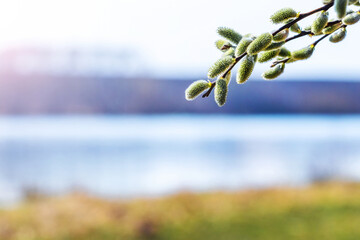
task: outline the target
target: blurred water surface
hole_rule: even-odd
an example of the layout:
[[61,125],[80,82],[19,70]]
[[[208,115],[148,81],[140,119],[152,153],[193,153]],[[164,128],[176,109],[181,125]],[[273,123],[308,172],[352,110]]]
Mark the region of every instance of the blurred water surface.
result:
[[293,116],[287,115],[271,116],[251,116],[179,115],[158,115],[153,116],[94,116],[6,117],[0,117],[0,203],[17,201],[21,199],[24,189],[34,189],[47,193],[61,193],[78,188],[100,196],[113,197],[152,196],[172,193],[181,190],[202,191],[253,188],[277,186],[301,186],[317,180],[339,179],[344,180],[360,180],[360,116],[355,115],[341,116]]

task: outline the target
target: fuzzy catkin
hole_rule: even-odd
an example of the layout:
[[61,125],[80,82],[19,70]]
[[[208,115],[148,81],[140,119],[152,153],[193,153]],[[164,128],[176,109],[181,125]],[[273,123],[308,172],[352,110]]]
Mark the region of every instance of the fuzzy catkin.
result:
[[205,80],[199,80],[194,82],[186,89],[185,94],[185,96],[186,100],[191,101],[193,100],[203,92],[211,87],[211,83]]
[[298,16],[298,14],[294,9],[290,8],[283,8],[273,14],[270,18],[271,21],[275,24],[283,23],[285,21],[291,18],[294,18]]
[[307,59],[311,57],[314,51],[315,46],[314,45],[310,45],[310,46],[304,48],[296,51],[292,52],[292,58],[295,60],[303,60]]
[[262,34],[258,37],[249,45],[247,49],[247,53],[250,55],[255,55],[265,49],[271,44],[273,37],[271,33],[266,33]]
[[250,56],[248,55],[241,61],[240,66],[237,75],[237,80],[236,80],[238,84],[242,84],[246,82],[250,77],[253,71],[255,65],[256,59],[257,58],[255,54],[255,56]]
[[285,67],[285,63],[282,63],[268,70],[262,74],[262,77],[267,80],[271,80],[276,78],[280,76],[284,71]]
[[234,59],[230,56],[226,56],[222,58],[221,58],[216,62],[214,64],[209,70],[208,75],[209,78],[214,78],[226,71],[233,62],[234,64]]
[[319,13],[319,14],[313,23],[311,27],[311,32],[315,34],[320,34],[327,24],[328,22],[328,12],[323,11]]
[[336,12],[339,19],[341,19],[345,17],[347,10],[348,0],[335,0],[334,3],[335,12]]
[[233,30],[233,29],[225,27],[219,27],[217,31],[219,35],[232,42],[235,44],[237,44],[241,41],[242,37],[242,35]]
[[228,91],[228,86],[227,82],[223,79],[219,79],[216,83],[214,94],[215,101],[219,107],[222,107],[226,102]]

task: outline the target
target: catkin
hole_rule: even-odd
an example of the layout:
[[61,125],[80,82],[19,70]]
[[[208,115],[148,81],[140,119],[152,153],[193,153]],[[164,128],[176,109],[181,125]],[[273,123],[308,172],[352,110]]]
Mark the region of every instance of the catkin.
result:
[[271,21],[275,24],[283,23],[285,21],[291,18],[294,18],[298,16],[298,14],[294,9],[290,8],[283,8],[273,14],[270,18]]
[[347,31],[346,32],[346,28],[341,28],[340,30],[332,34],[329,40],[331,41],[329,42],[336,43],[340,42],[345,39]]
[[232,46],[230,42],[225,40],[219,40],[215,42],[215,46],[220,50],[224,52],[226,51]]
[[347,10],[348,0],[335,0],[334,3],[334,7],[338,17],[340,19],[344,18],[346,14]]
[[273,41],[278,42],[280,42],[286,40],[287,36],[288,38],[289,33],[289,29],[285,29],[283,30],[278,33],[273,37]]
[[236,48],[235,53],[235,57],[238,57],[244,53],[245,53],[248,47],[251,43],[254,40],[250,38],[244,37],[240,42]]
[[227,82],[223,79],[219,79],[216,83],[214,94],[215,101],[219,107],[222,107],[226,102],[228,90],[228,86]]
[[262,63],[267,62],[279,55],[280,49],[274,49],[276,50],[265,51],[260,53],[258,58],[257,61],[257,62]]
[[360,13],[358,12],[350,14],[349,14],[343,19],[343,23],[347,25],[352,25],[357,23],[360,19]]
[[283,47],[280,49],[280,51],[278,55],[281,57],[290,57],[291,55],[291,50],[290,52],[287,48]]
[[242,37],[243,36],[232,29],[224,27],[219,27],[217,31],[219,35],[232,42],[235,44],[237,44],[241,41]]
[[314,45],[310,45],[310,46],[304,48],[296,51],[292,52],[292,58],[295,60],[303,60],[307,59],[311,57],[314,51],[315,46]]
[[273,37],[271,33],[266,33],[262,34],[258,37],[249,45],[247,49],[247,53],[250,55],[255,55],[265,49],[271,44]]
[[229,67],[230,65],[234,63],[234,59],[230,56],[226,56],[226,57],[221,58],[216,62],[214,64],[209,70],[208,75],[209,78],[214,78],[226,71]]
[[283,42],[274,42],[272,43],[265,49],[266,51],[271,50],[278,49],[282,47],[285,43],[285,41],[281,41]]
[[319,14],[313,23],[311,27],[311,32],[315,34],[320,34],[327,24],[328,22],[328,12],[323,11],[319,13]]
[[240,66],[237,75],[237,82],[238,84],[242,84],[246,82],[250,77],[253,71],[255,65],[256,59],[256,55],[254,56],[250,56],[248,55],[241,61]]
[[280,76],[284,71],[285,67],[285,63],[282,63],[270,69],[262,74],[262,77],[267,80],[271,80],[276,78]]
[[199,80],[194,82],[186,89],[185,94],[185,96],[186,100],[191,101],[193,100],[203,92],[211,87],[211,83],[205,80]]

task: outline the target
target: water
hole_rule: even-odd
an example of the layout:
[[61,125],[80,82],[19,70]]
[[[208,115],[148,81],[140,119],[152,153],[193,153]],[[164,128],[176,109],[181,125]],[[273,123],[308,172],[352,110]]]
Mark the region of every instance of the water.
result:
[[0,117],[0,203],[13,202],[22,198],[24,189],[34,189],[48,193],[64,193],[73,189],[79,189],[95,194],[108,197],[125,197],[169,194],[181,190],[204,191],[224,189],[237,189],[279,186],[300,186],[316,180],[331,179],[360,180],[360,116],[222,116],[165,115],[159,116],[65,117]]

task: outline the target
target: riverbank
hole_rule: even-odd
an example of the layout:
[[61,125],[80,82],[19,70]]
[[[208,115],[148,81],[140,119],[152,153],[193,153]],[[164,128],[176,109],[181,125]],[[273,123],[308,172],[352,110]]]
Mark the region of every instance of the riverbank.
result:
[[318,184],[302,189],[275,189],[238,192],[224,192],[197,194],[191,193],[183,193],[168,197],[153,199],[123,200],[112,201],[90,197],[84,194],[76,193],[60,197],[41,197],[31,198],[19,206],[14,208],[0,211],[0,239],[45,240],[49,239],[86,240],[126,239],[130,240],[149,239],[185,240],[238,239],[262,240],[303,239],[360,239],[360,184],[325,183],[327,184]]

